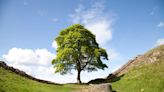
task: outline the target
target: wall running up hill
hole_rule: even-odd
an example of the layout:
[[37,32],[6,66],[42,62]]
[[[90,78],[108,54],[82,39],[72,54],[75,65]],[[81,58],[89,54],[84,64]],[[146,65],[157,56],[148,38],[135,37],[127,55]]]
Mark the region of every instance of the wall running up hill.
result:
[[139,55],[133,59],[128,61],[127,63],[117,70],[111,74],[110,73],[108,77],[107,75],[107,80],[117,76],[117,77],[122,75],[128,72],[130,68],[131,69],[135,67],[138,67],[142,65],[147,64],[154,62],[158,60],[158,57],[164,56],[164,45],[162,45],[160,46],[155,48],[149,51],[143,55]]
[[5,69],[13,72],[21,76],[25,77],[29,79],[43,83],[50,84],[56,84],[56,83],[48,81],[35,78],[25,73],[25,72],[18,69],[16,69],[7,65],[5,62],[1,61],[0,62],[0,67],[4,68]]

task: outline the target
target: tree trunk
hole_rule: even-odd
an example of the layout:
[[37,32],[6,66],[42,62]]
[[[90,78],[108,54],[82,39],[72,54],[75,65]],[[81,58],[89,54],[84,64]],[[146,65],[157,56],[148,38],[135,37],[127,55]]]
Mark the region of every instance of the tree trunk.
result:
[[77,81],[78,84],[81,84],[81,81],[80,76],[81,70],[78,70]]

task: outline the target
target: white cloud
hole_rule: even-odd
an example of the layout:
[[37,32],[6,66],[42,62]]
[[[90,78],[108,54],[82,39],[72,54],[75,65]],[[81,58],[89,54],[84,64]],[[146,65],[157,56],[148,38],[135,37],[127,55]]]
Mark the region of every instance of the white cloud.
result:
[[94,34],[96,35],[96,39],[100,46],[106,49],[108,53],[109,57],[109,59],[113,60],[117,60],[119,57],[119,53],[114,50],[114,49],[109,47],[109,42],[112,40],[113,26],[115,19],[115,15],[112,13],[104,13],[104,11],[105,7],[104,2],[97,2],[93,4],[92,5],[89,9],[86,9],[83,5],[79,5],[79,6],[76,10],[75,8],[75,13],[68,16],[70,16],[72,20],[72,23],[78,23],[82,24]]
[[[76,9],[75,8],[75,13],[68,16],[72,17],[71,18],[72,23],[78,23],[82,24],[94,34],[96,35],[96,39],[100,46],[106,49],[107,52],[109,56],[109,60],[111,61],[112,60],[116,60],[120,59],[120,54],[114,49],[109,47],[109,44],[112,39],[113,27],[115,20],[116,17],[114,13],[108,12],[105,13],[104,11],[105,7],[104,3],[106,2],[95,2],[97,3],[93,3],[90,8],[87,8],[82,5],[78,5],[80,6]],[[97,76],[98,78],[98,75],[94,75]],[[104,72],[106,72],[105,70]]]
[[112,38],[112,32],[110,26],[111,28],[110,22],[109,24],[107,20],[103,20],[105,21],[101,21],[90,24],[87,24],[86,27],[87,28],[90,30],[92,30],[92,33],[96,34],[96,38],[97,42],[101,45],[107,44]]
[[[93,3],[91,7],[86,9],[87,8],[82,5],[78,5],[80,6],[76,9],[75,8],[75,13],[68,15],[70,16],[72,20],[70,21],[73,23],[79,23],[83,25],[88,29],[94,34],[96,35],[96,39],[100,46],[106,49],[107,52],[109,56],[109,61],[117,61],[121,59],[120,56],[120,54],[114,49],[109,47],[109,44],[112,39],[113,27],[115,20],[115,14],[113,13],[104,13],[104,11],[105,7],[104,2],[95,2],[97,3]],[[105,71],[99,70],[95,72],[90,73],[84,72],[81,74],[86,76],[82,76],[83,81],[87,82],[89,80],[96,78],[105,77],[110,73],[109,70],[110,69],[105,69]],[[103,62],[105,63],[110,66],[108,62]]]
[[119,57],[119,53],[114,49],[107,49],[107,50],[109,57],[110,60],[116,60],[121,59]]
[[70,15],[70,16],[72,19],[72,23],[78,23],[82,24],[94,34],[96,35],[96,39],[97,41],[100,45],[104,45],[108,43],[112,38],[112,32],[113,28],[112,28],[114,20],[113,15],[113,13],[105,14],[104,11],[104,3],[102,2],[98,2],[94,3],[91,7],[92,8],[86,9],[85,8],[83,5],[79,5],[79,6],[76,10],[75,8],[75,13]]
[[[43,76],[44,74],[48,76],[50,74],[54,74],[51,72],[55,71],[52,69],[51,63],[51,61],[55,56],[55,55],[48,51],[46,50],[48,49],[37,49],[33,51],[34,50],[28,49],[16,48],[12,48],[8,51],[9,52],[1,57],[7,61],[7,65],[8,63],[9,65],[24,71],[29,74],[39,78],[44,79]],[[45,79],[48,80],[50,79]]]
[[1,56],[4,58],[10,63],[12,64],[23,65],[49,65],[51,60],[53,59],[55,55],[49,52],[45,49],[38,49],[34,51],[29,49],[13,48],[9,50],[8,54]]
[[115,66],[115,68],[111,70],[111,74],[112,73],[116,71],[120,68],[122,67],[122,65],[119,65]]
[[156,43],[156,46],[163,45],[164,43],[164,38],[160,38],[162,39],[158,39]]
[[32,67],[33,66],[29,66],[20,64],[10,63],[8,61],[8,65],[21,70],[22,71],[26,72],[26,73],[31,75],[34,76],[35,76],[36,71],[37,67],[37,65],[34,71]]
[[11,48],[8,52],[8,53],[2,56],[3,60],[2,58],[3,62],[5,60],[7,64],[14,67],[26,72],[26,73],[31,75],[37,78],[51,81],[59,83],[65,83],[72,82],[76,82],[76,72],[73,72],[74,75],[64,75],[64,76],[57,73],[58,74],[54,74],[54,69],[52,64],[51,66],[51,61],[54,57],[55,59],[55,54],[54,54],[50,52],[46,49],[39,49],[33,50],[29,49],[15,48]]
[[0,61],[5,61],[5,59],[1,57],[0,56]]
[[157,26],[158,27],[160,27],[158,28],[164,27],[164,22],[161,21]]
[[52,47],[56,49],[57,49],[57,42],[55,41],[52,42]]

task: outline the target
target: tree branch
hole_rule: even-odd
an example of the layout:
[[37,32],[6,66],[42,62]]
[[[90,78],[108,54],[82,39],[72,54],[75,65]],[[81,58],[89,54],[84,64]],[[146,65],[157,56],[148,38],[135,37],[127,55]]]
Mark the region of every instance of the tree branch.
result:
[[85,65],[80,69],[83,70],[84,70],[84,69],[88,64],[90,62],[86,62]]

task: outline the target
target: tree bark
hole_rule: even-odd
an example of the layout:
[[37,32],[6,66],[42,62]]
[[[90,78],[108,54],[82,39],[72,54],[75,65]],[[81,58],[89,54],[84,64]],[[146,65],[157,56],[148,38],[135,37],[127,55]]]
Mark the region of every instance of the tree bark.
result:
[[78,84],[81,84],[81,81],[80,76],[81,70],[78,70],[77,81]]

